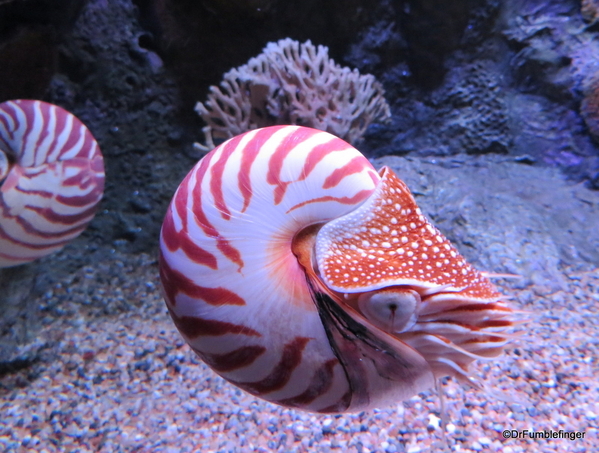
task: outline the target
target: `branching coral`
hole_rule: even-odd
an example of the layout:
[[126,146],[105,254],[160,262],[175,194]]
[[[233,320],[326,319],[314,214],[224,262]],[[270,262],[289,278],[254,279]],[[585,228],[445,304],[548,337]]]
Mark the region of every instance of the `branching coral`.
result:
[[196,110],[208,125],[203,130],[205,137],[205,146],[197,144],[198,148],[208,151],[221,141],[252,129],[273,125],[292,124],[311,127],[329,132],[353,144],[359,142],[369,124],[376,121],[388,121],[390,117],[389,107],[384,97],[384,90],[372,75],[360,75],[357,69],[352,70],[338,65],[328,57],[328,49],[323,46],[316,47],[309,41],[302,44],[289,38],[267,44],[261,55],[249,60],[247,64],[233,69],[226,73],[219,87],[211,86],[207,101],[196,104]]

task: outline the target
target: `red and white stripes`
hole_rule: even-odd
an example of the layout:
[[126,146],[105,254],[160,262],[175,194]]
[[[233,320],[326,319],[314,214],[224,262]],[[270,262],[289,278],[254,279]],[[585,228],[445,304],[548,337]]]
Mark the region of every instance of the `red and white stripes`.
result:
[[18,100],[0,103],[0,224],[0,267],[12,266],[34,260],[59,249],[82,232],[95,214],[96,206],[102,197],[104,184],[104,172],[103,159],[96,141],[86,127],[73,115],[61,108],[41,101]]
[[304,272],[290,250],[295,233],[312,224],[332,219],[355,209],[372,193],[378,180],[377,173],[365,158],[343,141],[323,132],[300,127],[271,127],[250,132],[232,139],[214,150],[198,163],[180,185],[167,212],[161,234],[161,275],[168,307],[178,328],[197,353],[219,373],[251,393],[268,396],[268,400],[290,405],[301,405],[314,410],[324,410],[339,404],[349,390],[343,370],[328,343],[326,334],[312,300]]
[[178,188],[167,211],[160,236],[160,272],[166,304],[178,329],[197,354],[220,375],[247,391],[277,404],[320,412],[354,411],[392,403],[433,386],[435,378],[447,374],[464,377],[467,365],[477,357],[497,355],[504,343],[503,329],[508,328],[511,311],[499,302],[499,294],[478,271],[469,266],[420,212],[404,184],[388,168],[377,173],[365,157],[347,143],[325,132],[294,126],[276,126],[256,130],[234,137],[207,154],[191,171]]

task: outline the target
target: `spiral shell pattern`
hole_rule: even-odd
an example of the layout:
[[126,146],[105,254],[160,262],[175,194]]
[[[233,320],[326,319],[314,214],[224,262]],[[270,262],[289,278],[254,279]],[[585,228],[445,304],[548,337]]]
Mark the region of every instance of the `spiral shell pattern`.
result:
[[365,157],[347,143],[325,132],[297,126],[276,126],[251,131],[228,140],[203,158],[180,184],[167,211],[160,236],[160,273],[167,307],[179,331],[196,353],[215,371],[240,388],[276,404],[324,413],[354,411],[391,404],[433,386],[435,378],[447,374],[467,378],[467,365],[475,358],[498,355],[506,339],[502,333],[510,324],[511,310],[502,304],[492,284],[466,262],[440,233],[424,218],[404,184],[386,167],[378,174]]
[[73,115],[61,108],[41,101],[16,100],[0,103],[0,267],[6,267],[28,262],[57,251],[83,231],[95,214],[96,206],[102,197],[104,185],[104,170],[103,159],[98,146],[90,131]]

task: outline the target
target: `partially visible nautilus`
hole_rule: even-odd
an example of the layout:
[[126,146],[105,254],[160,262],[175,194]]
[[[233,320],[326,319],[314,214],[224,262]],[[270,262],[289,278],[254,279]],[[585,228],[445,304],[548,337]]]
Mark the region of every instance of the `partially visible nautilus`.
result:
[[360,152],[328,133],[298,126],[278,126],[254,130],[230,139],[205,156],[180,184],[166,214],[160,236],[160,273],[167,307],[178,329],[196,353],[218,374],[251,394],[280,405],[324,413],[355,411],[388,405],[434,386],[436,378],[448,375],[468,381],[468,366],[474,359],[499,356],[508,340],[515,315],[486,276],[473,268],[421,212],[405,184],[386,166],[377,172]]
[[88,129],[73,115],[58,106],[35,100],[16,100],[0,103],[0,267],[7,267],[29,262],[58,250],[84,230],[95,214],[96,206],[102,197],[104,185],[104,170],[103,159],[96,141]]

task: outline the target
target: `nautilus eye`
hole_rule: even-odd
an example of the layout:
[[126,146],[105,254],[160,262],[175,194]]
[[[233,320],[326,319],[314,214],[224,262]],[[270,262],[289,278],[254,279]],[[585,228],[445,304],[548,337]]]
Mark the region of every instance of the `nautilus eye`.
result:
[[468,380],[468,365],[476,359],[497,356],[507,341],[514,314],[488,279],[468,264],[446,238],[424,217],[404,183],[388,167],[377,172],[363,155],[340,139],[324,132],[297,126],[275,126],[251,131],[233,138],[211,151],[195,166],[179,186],[168,209],[161,231],[160,273],[166,303],[175,325],[196,353],[221,376],[250,393],[277,404],[324,413],[354,411],[388,405],[434,386],[435,378],[448,375]]
[[12,266],[31,261],[56,251],[81,233],[94,216],[96,206],[102,197],[104,184],[104,169],[102,156],[95,140],[87,128],[73,115],[61,108],[41,101],[16,100],[0,103],[0,267]]
[[358,296],[358,307],[362,314],[369,320],[379,327],[390,332],[394,332],[399,333],[412,327],[415,323],[417,319],[417,312],[421,299],[419,294],[415,291],[407,289],[402,289],[396,290],[392,289],[384,290],[367,293],[363,293]]

